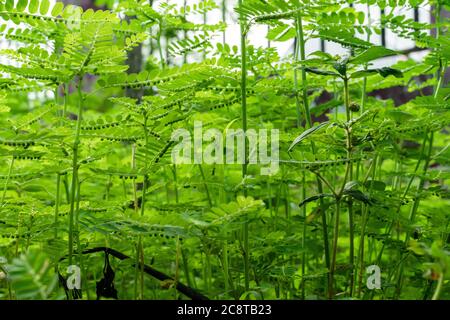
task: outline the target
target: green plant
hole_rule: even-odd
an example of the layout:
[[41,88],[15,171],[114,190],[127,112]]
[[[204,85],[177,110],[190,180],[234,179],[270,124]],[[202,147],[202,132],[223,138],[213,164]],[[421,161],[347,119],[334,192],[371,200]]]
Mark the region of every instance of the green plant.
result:
[[[228,44],[225,21],[209,25],[206,14],[219,8],[226,19],[226,1],[187,1],[180,7],[169,1],[107,1],[107,9],[94,11],[44,0],[0,0],[0,16],[9,24],[0,26],[0,34],[12,45],[0,48],[0,55],[9,60],[0,65],[0,257],[0,294],[3,299],[63,299],[119,298],[133,299],[448,299],[449,192],[449,89],[445,79],[449,57],[448,21],[440,18],[449,5],[440,0],[431,1],[436,23],[424,24],[394,13],[397,8],[409,9],[427,4],[423,1],[284,1],[240,0],[233,12],[240,26],[239,47]],[[181,147],[172,134],[178,130],[186,136],[195,135],[197,123],[224,136],[231,130],[279,129],[280,168],[276,174],[261,175],[262,165],[250,161],[255,152],[249,143],[244,146],[243,163],[173,162],[172,153]],[[386,27],[398,37],[410,40],[428,52],[422,60],[402,59],[390,66],[379,60],[403,54],[373,43]],[[255,47],[250,36],[256,24],[268,26],[267,40],[271,43],[294,41],[293,53],[282,57],[275,47]],[[307,54],[308,45],[316,39],[340,44],[347,53],[339,55],[318,51]],[[381,290],[370,290],[365,284],[367,266],[375,264],[382,269]],[[71,264],[81,268],[81,289],[65,287]],[[415,97],[401,102],[391,93],[385,100],[375,96],[378,91],[399,88]],[[348,3],[385,10],[378,21]],[[200,145],[191,145],[190,157],[209,146],[206,137]],[[223,40],[214,44],[219,34]]]

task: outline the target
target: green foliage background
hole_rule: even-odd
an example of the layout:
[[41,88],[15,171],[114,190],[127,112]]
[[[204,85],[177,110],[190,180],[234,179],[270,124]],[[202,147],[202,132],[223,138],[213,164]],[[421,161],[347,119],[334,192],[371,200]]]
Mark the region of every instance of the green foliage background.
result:
[[[9,62],[0,65],[0,298],[5,299],[81,299],[110,298],[129,299],[168,299],[189,298],[232,299],[448,299],[450,274],[449,127],[450,90],[444,78],[450,54],[449,22],[440,13],[450,9],[447,0],[383,0],[327,1],[241,0],[233,13],[241,26],[241,47],[233,47],[224,42],[213,45],[210,39],[223,33],[226,24],[193,23],[193,16],[220,9],[222,4],[207,0],[182,8],[167,2],[121,0],[101,2],[110,9],[84,11],[79,7],[41,0],[1,0],[0,15],[7,22],[0,27],[1,36],[12,44],[0,52]],[[192,131],[194,121],[202,121],[205,128],[280,129],[280,172],[262,177],[259,165],[174,165],[171,161],[171,133],[180,127]],[[430,52],[421,61],[403,60],[390,67],[373,68],[374,60],[399,53],[372,43],[384,27]],[[255,24],[268,25],[267,41],[295,40],[295,54],[281,58],[275,48],[257,48],[248,43],[247,34]],[[305,55],[305,44],[315,38],[335,42],[349,49],[346,57],[320,52]],[[392,12],[396,8],[413,8],[430,3],[437,22],[428,25]],[[374,91],[399,86],[418,95],[400,106],[392,99],[375,98]],[[376,264],[381,268],[381,289],[371,290],[366,287],[366,267]],[[78,265],[81,270],[81,291],[66,288],[67,265]],[[129,58],[144,47],[148,52],[138,73],[130,73]],[[379,21],[347,5],[360,4],[385,9]],[[321,104],[319,97],[327,91],[332,98]]]

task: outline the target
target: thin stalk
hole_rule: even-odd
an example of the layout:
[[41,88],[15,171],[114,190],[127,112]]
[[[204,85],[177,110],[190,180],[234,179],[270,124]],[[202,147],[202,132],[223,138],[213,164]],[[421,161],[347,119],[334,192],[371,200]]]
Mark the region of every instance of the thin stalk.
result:
[[137,300],[138,298],[138,287],[139,263],[139,253],[140,247],[139,249],[139,245],[137,242],[136,247],[135,265],[134,276],[134,300]]
[[[324,252],[326,266],[329,272],[331,269],[331,267],[328,236],[328,229],[326,211],[324,203],[322,197],[319,200],[319,205],[321,213],[322,223],[322,229],[324,245]],[[308,84],[306,74],[306,70],[302,67],[301,77],[302,81],[302,87],[303,111],[305,116],[307,128],[312,128],[312,120],[309,108],[307,86]],[[303,31],[302,18],[300,13],[298,13],[296,21],[296,25],[298,44],[298,49],[300,53],[300,58],[302,61],[306,59],[305,48],[305,43]],[[321,194],[323,193],[323,188],[322,183],[318,177],[316,178],[317,184],[318,193]],[[311,141],[311,148],[314,154],[316,154],[316,150],[315,145],[313,141]],[[330,278],[332,274],[328,273],[328,285],[330,285]],[[330,291],[330,286],[328,286],[328,291]]]
[[[199,164],[199,171],[200,171],[204,186],[207,197],[208,203],[210,208],[211,207],[213,206],[212,202],[212,198],[211,198],[208,186],[206,181],[204,172],[201,164]],[[175,181],[176,183],[176,180]]]
[[[226,0],[222,0],[221,10],[222,12],[222,20],[225,24],[226,22],[226,15],[227,13]],[[224,29],[222,36],[222,44],[225,44],[226,42],[226,30]]]
[[181,247],[181,254],[183,265],[183,267],[186,279],[186,282],[189,287],[192,287],[191,277],[190,276],[188,260],[184,250]]
[[11,160],[10,165],[8,171],[8,175],[4,185],[3,193],[2,194],[1,205],[3,205],[6,197],[7,187],[11,175],[15,160],[14,155]]
[[70,190],[69,185],[68,176],[66,173],[63,177],[63,183],[65,192],[66,202],[68,205],[70,202]]
[[[133,189],[133,193],[134,209],[135,213],[137,213],[139,208],[138,209],[138,205],[137,188],[136,179],[133,178],[132,181]],[[136,168],[136,145],[135,142],[132,146],[132,150],[131,169],[134,171]]]
[[55,203],[54,222],[55,226],[54,233],[54,239],[56,240],[58,237],[58,228],[57,230],[58,222],[59,209],[60,199],[60,188],[61,180],[61,176],[58,172],[56,179],[56,194]]
[[335,190],[331,183],[327,180],[318,172],[314,172],[314,173],[328,188],[337,199],[338,197],[338,195]]
[[211,269],[210,253],[209,250],[206,253],[206,262],[205,269],[206,279],[205,277],[207,292],[210,292],[212,276]]
[[228,247],[228,242],[227,237],[226,237],[223,243],[223,249],[222,260],[224,276],[225,290],[225,292],[229,293],[230,279],[229,274]]
[[250,275],[249,268],[250,270],[249,261],[249,225],[247,217],[243,228],[243,240],[244,248],[243,246],[244,256],[244,263],[245,287],[246,291],[248,291],[250,286]]
[[[428,171],[429,165],[431,160],[431,156],[433,145],[434,137],[434,133],[432,132],[431,131],[430,135],[428,148],[425,161],[423,168],[423,175],[420,179],[420,180],[412,209],[410,213],[410,222],[412,223],[414,222],[417,211],[420,204],[420,194],[422,191],[425,183],[425,179],[424,174],[425,176]],[[407,234],[406,241],[409,239],[409,234]]]
[[364,204],[362,206],[362,216],[361,231],[360,235],[359,252],[359,263],[358,284],[358,290],[357,295],[359,299],[361,296],[362,289],[363,285],[364,267],[365,242],[365,234],[368,218],[368,206]]
[[[207,37],[206,27],[207,21],[207,17],[206,10],[204,10],[203,13],[203,17],[204,39],[208,38]],[[203,59],[206,59],[206,47],[204,47],[203,50]],[[203,5],[205,2],[205,0],[202,0]]]
[[74,221],[74,235],[75,241],[77,248],[77,263],[80,267],[81,271],[83,269],[82,260],[82,253],[80,237],[79,231],[79,227],[80,197],[81,184],[77,179],[76,205],[76,207]]
[[[135,298],[137,295],[137,280],[139,274],[139,282],[140,286],[139,297],[142,301],[144,294],[144,261],[145,263],[144,252],[142,242],[142,237],[140,234],[138,238],[136,257],[136,261],[140,261],[140,263],[136,264],[135,273]],[[148,183],[147,179],[147,175],[145,173],[143,180],[142,194],[141,205],[141,209],[140,213],[142,217],[145,212],[146,193],[147,183]],[[145,147],[149,146],[148,145],[148,135],[147,124],[148,118],[146,113],[144,119],[143,127],[145,140]],[[133,169],[136,165],[135,160],[135,150],[133,150],[133,154],[132,161]],[[147,163],[147,154],[145,154],[145,163]],[[136,211],[137,209],[137,199],[136,201]],[[140,265],[140,268],[137,266]]]
[[[304,112],[306,120],[308,127],[312,127],[312,121],[310,112],[309,107],[308,99],[306,69],[302,67],[301,77],[302,81],[302,95]],[[304,33],[303,32],[302,17],[300,13],[298,13],[296,21],[298,48],[296,51],[299,51],[300,55],[300,58],[303,62],[306,58],[305,47]]]
[[[247,130],[247,67],[246,44],[246,39],[245,22],[243,17],[240,17],[240,22],[241,44],[241,103],[242,119],[242,123],[244,134]],[[244,163],[242,167],[242,177],[245,178],[247,172],[248,156],[248,149],[246,145],[245,152]],[[239,0],[239,6],[242,6],[242,0]]]
[[334,275],[336,267],[336,263],[337,249],[339,234],[339,229],[341,202],[342,201],[338,200],[336,202],[335,216],[334,227],[332,253],[329,282],[330,282],[328,286],[329,290],[328,295],[331,300],[334,294],[333,292],[334,284]]
[[62,118],[65,119],[67,110],[68,100],[69,85],[70,84],[66,83],[63,85],[64,97],[64,103],[63,107]]
[[351,119],[351,113],[349,105],[350,105],[349,96],[349,91],[348,78],[345,76],[343,80],[344,82],[344,100],[346,115],[346,120],[348,123]]
[[[387,228],[387,234],[391,234],[391,232],[394,226],[396,219],[397,219],[401,209],[401,206],[407,195],[417,175],[417,173],[420,167],[421,161],[425,156],[427,140],[427,136],[425,135],[422,145],[419,158],[417,162],[414,170],[412,175],[411,176],[403,193],[398,206],[397,205],[396,213],[390,224]],[[387,242],[383,242],[383,243],[377,257],[377,263],[378,265],[381,261],[383,252],[384,252],[385,244]]]
[[441,292],[442,290],[443,283],[444,279],[444,273],[442,272],[439,277],[437,286],[432,298],[432,300],[438,300]]
[[[185,0],[183,2],[184,13],[183,15],[185,19],[186,17],[186,12],[187,0]],[[184,53],[183,54],[183,64],[187,64],[187,52],[186,52]],[[184,29],[183,34],[184,39],[185,39],[189,38],[187,36],[187,30],[185,30]]]
[[[433,133],[431,131],[429,144],[428,151],[426,155],[425,162],[423,169],[423,174],[420,179],[413,205],[410,212],[410,220],[411,224],[413,223],[418,209],[420,204],[420,194],[422,191],[424,186],[425,180],[424,176],[425,176],[428,170],[429,165],[431,158],[431,154],[433,146]],[[438,96],[440,88],[442,84],[443,72],[443,66],[442,59],[439,59],[439,68],[436,75],[438,82],[435,88],[434,96],[435,98]],[[403,269],[404,265],[402,263],[399,267],[398,277],[396,289],[396,297],[400,297],[401,293],[402,286],[403,280]],[[440,4],[438,1],[436,5],[435,15],[436,25],[437,25],[436,32],[436,39],[439,39],[440,35],[440,27],[441,9]],[[419,161],[422,159],[423,153],[425,146],[426,139],[425,139],[421,154]],[[407,233],[405,239],[406,244],[409,240],[409,233]]]
[[427,300],[430,293],[433,285],[433,281],[431,280],[427,280],[427,285],[425,287],[423,291],[423,295],[422,300]]
[[162,48],[161,42],[162,30],[162,26],[160,21],[158,34],[157,36],[157,40],[158,50],[160,58],[160,65],[163,70],[165,66],[165,60]]
[[[435,89],[434,97],[437,98],[445,75],[446,66],[446,62],[444,66],[440,57],[439,62],[439,69],[437,72],[438,82]],[[439,39],[440,35],[440,26],[439,26],[441,18],[441,9],[440,4],[441,3],[437,2],[436,9],[436,22],[437,26],[436,31],[436,39]],[[444,278],[444,274],[442,272],[438,280],[438,284],[432,298],[432,300],[438,300],[441,292]],[[433,136],[433,135],[431,135],[430,142],[430,150],[432,146]],[[430,288],[432,284],[430,282]]]
[[[361,104],[360,109],[361,107],[361,112],[362,114],[365,110],[366,101],[367,95],[366,90],[367,92],[367,77],[364,77],[363,80],[363,86],[361,98]],[[371,19],[370,8],[370,4],[367,4],[367,8],[368,16],[367,15],[368,22],[368,26],[367,26],[369,30],[367,33],[367,37],[366,41],[369,42],[370,42],[371,35],[370,31],[371,27]],[[364,64],[364,70],[367,70],[368,68],[368,63]]]
[[[362,204],[362,220],[360,236],[359,251],[359,263],[358,286],[358,298],[362,297],[361,296],[363,279],[364,271],[364,265],[365,243],[365,233],[368,220],[369,217],[368,212],[369,209],[367,205]],[[375,156],[369,168],[368,173],[372,170],[372,180],[375,180],[376,162],[377,164],[377,156]],[[371,193],[371,187],[369,187],[369,196]],[[368,175],[365,180],[367,182]]]
[[70,266],[72,264],[73,256],[73,243],[74,221],[75,205],[78,177],[78,155],[80,143],[81,122],[83,105],[82,96],[82,81],[83,77],[81,74],[79,77],[79,82],[77,87],[78,97],[78,111],[75,136],[73,147],[72,166],[72,180],[70,192],[71,192],[70,200],[69,223],[68,256],[68,261]]
[[[416,192],[413,205],[411,208],[410,213],[409,220],[411,225],[413,225],[415,218],[417,214],[417,211],[420,205],[420,195],[423,190],[425,183],[425,175],[427,174],[431,158],[432,149],[433,147],[434,133],[431,131],[430,135],[428,148],[425,161],[423,168],[423,173],[419,181]],[[397,282],[396,291],[396,298],[400,297],[402,287],[403,279],[403,272],[404,264],[402,263],[399,267],[399,274]],[[404,243],[407,244],[410,237],[410,233],[406,233],[405,239]]]
[[[351,270],[350,275],[349,291],[350,297],[353,295],[354,285],[354,233],[353,210],[353,202],[351,198],[349,198],[348,209],[349,231],[349,262]],[[346,111],[347,121],[348,123],[351,119],[350,103],[349,94],[349,89],[348,80],[345,76],[344,81],[344,98]],[[350,159],[352,158],[352,133],[351,128],[347,128],[347,158]],[[353,165],[352,161],[348,161],[347,163],[349,175],[347,176],[351,182],[353,179]]]
[[[175,201],[178,205],[179,201],[178,185],[177,172],[177,167],[174,163],[172,173],[173,171],[174,185]],[[208,200],[209,198],[209,193],[208,195]]]
[[174,291],[174,298],[177,299],[178,291],[177,293],[176,287],[180,277],[180,262],[181,250],[180,239],[181,238],[177,237],[176,244],[176,248],[175,267],[174,285],[175,287],[173,291]]
[[[146,196],[146,191],[148,183],[148,178],[147,174],[145,174],[143,180],[142,194],[141,207],[141,216],[143,216],[145,212]],[[145,146],[147,149],[149,141],[147,125],[148,119],[147,115],[145,115],[144,119],[143,128],[144,130]],[[145,153],[144,161],[147,163],[147,153]]]
[[[301,296],[303,300],[305,299],[306,291],[305,285],[306,267],[306,231],[307,233],[306,220],[307,216],[306,215],[306,206],[302,207],[303,222],[302,243],[302,251],[303,249],[302,258],[302,264],[301,268],[302,272],[301,289]],[[303,173],[302,180],[302,200],[306,199],[306,180],[305,173]]]
[[443,83],[443,80],[445,76],[445,71],[447,68],[447,62],[443,63],[441,58],[440,63],[440,71],[437,72],[441,75],[440,76],[436,87],[436,90],[434,94],[434,98],[437,98]]
[[[294,77],[295,97],[296,104],[297,124],[297,128],[301,128],[301,103],[300,99],[299,94],[297,91],[298,85],[298,70],[296,67],[294,70]],[[299,52],[299,47],[301,46],[297,45],[299,41],[299,36],[297,36],[296,40],[296,48],[294,56],[295,61],[298,61],[299,57],[298,58]],[[305,99],[304,95],[304,91],[302,90],[303,101]]]
[[[336,199],[335,221],[333,237],[333,246],[329,280],[329,290],[328,295],[329,299],[332,299],[334,295],[334,276],[336,268],[336,264],[337,250],[339,235],[339,228],[341,205],[342,198],[351,167],[347,162],[346,170],[341,188]],[[348,140],[349,134],[347,131],[347,147],[349,144]]]
[[[248,132],[247,131],[247,67],[246,44],[246,24],[243,16],[239,16],[240,24],[240,29],[241,51],[241,98],[242,120],[242,125],[244,133]],[[245,290],[248,291],[250,286],[250,279],[249,252],[249,227],[247,219],[246,220],[243,227],[243,240],[244,246],[243,250],[244,258],[244,268],[245,286]],[[248,148],[247,143],[245,143],[244,162],[242,166],[242,177],[244,180],[247,174],[248,154]],[[244,184],[244,197],[248,194]],[[242,0],[239,0],[238,3],[239,7],[242,7]]]
[[143,300],[144,298],[144,283],[145,285],[144,276],[144,266],[143,268],[144,262],[144,252],[143,245],[142,236],[139,236],[139,259],[141,263],[140,274],[140,299]]
[[[436,74],[436,78],[438,79],[438,82],[435,88],[434,97],[436,98],[438,95],[440,88],[442,84],[442,80],[444,77],[444,72],[445,68],[443,68],[443,63],[442,58],[439,58],[439,68]],[[441,6],[439,2],[440,1],[437,1],[435,11],[435,19],[437,27],[436,28],[436,39],[438,40],[440,37],[440,33],[441,13]]]
[[[285,214],[287,219],[290,220],[291,216],[290,199],[290,191],[289,184],[287,183],[285,183],[285,192],[284,196],[285,198]],[[288,231],[290,230],[290,225],[291,227],[290,223],[288,227],[289,228]]]
[[[366,93],[367,85],[367,77],[364,77],[363,82],[363,92],[361,98],[361,104],[360,109],[362,114],[365,110],[366,100],[367,97]],[[364,70],[366,70],[368,69],[367,64],[366,64],[364,68]]]

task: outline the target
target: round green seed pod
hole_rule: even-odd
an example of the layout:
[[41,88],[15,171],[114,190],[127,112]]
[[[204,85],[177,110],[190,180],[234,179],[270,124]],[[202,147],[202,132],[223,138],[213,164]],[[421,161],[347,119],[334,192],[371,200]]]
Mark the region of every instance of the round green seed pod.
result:
[[360,105],[358,103],[354,102],[352,103],[351,103],[349,107],[350,111],[355,112],[359,112],[360,110]]

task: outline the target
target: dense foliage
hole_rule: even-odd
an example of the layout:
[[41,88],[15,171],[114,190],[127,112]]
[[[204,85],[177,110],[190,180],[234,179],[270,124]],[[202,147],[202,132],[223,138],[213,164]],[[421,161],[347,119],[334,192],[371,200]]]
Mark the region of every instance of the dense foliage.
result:
[[[227,45],[226,36],[216,46],[211,39],[221,38],[226,23],[195,23],[193,18],[221,8],[222,3],[206,0],[180,8],[169,1],[105,1],[108,9],[95,11],[48,0],[0,0],[0,17],[5,21],[0,31],[11,46],[1,48],[0,109],[0,290],[1,299],[87,299],[106,298],[135,299],[450,299],[450,273],[449,120],[450,92],[444,77],[450,55],[449,23],[439,13],[450,9],[447,0],[357,0],[353,1],[301,0],[240,0],[233,13],[240,27],[240,47]],[[171,153],[176,143],[170,137],[176,128],[192,131],[199,120],[205,128],[280,129],[280,168],[276,174],[261,175],[262,164],[249,164],[247,147],[245,164],[172,164]],[[374,67],[376,59],[402,54],[373,43],[384,28],[410,41],[427,53],[421,61],[403,58],[392,66]],[[273,47],[261,48],[251,45],[247,35],[256,24],[268,26],[267,40],[275,43],[296,39],[294,54],[284,57]],[[305,47],[313,38],[341,44],[349,54],[339,56],[318,51],[306,56]],[[436,23],[420,23],[393,10],[430,5]],[[401,104],[392,96],[381,99],[376,93],[387,88],[399,88],[415,97]],[[367,266],[378,265],[381,271],[381,289],[367,288]],[[351,4],[384,9],[380,20],[375,20]],[[68,286],[74,265],[81,268],[81,288]]]

